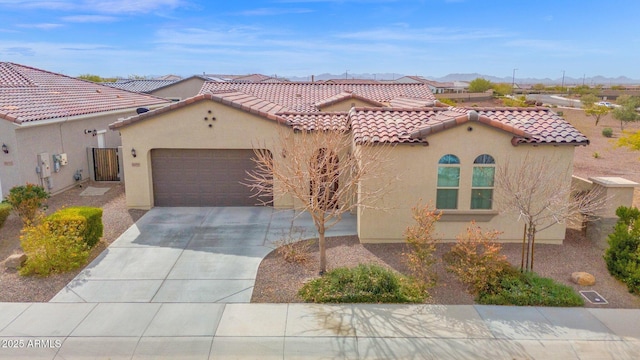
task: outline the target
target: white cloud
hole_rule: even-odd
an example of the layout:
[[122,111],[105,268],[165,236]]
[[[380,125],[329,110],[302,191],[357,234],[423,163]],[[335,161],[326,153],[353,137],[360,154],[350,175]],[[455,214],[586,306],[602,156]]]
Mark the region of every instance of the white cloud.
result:
[[245,10],[240,12],[235,13],[231,13],[231,15],[254,16],[271,16],[278,15],[295,14],[310,13],[314,11],[310,9],[306,9],[276,8],[258,8],[256,9]]
[[16,0],[0,0],[0,5],[33,9],[61,10],[68,11],[81,11],[85,12],[89,11],[104,14],[120,14],[149,13],[161,10],[174,9],[187,4],[184,0],[87,0],[58,0],[38,1]]
[[66,16],[61,19],[66,22],[79,23],[99,23],[114,22],[120,20],[116,17],[111,16],[95,15],[77,15],[73,16]]
[[40,23],[38,24],[19,24],[16,26],[23,28],[32,28],[44,30],[49,30],[62,27],[65,25],[53,23]]
[[395,28],[384,28],[348,33],[343,33],[335,35],[337,38],[344,39],[375,41],[406,41],[429,42],[444,42],[470,40],[503,38],[511,35],[499,30],[460,29],[454,28],[434,28],[412,29],[404,26]]

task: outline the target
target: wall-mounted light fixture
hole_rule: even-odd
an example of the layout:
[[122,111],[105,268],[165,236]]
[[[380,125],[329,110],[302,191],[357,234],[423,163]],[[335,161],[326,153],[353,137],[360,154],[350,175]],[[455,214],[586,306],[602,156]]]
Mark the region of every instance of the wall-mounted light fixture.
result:
[[135,148],[132,148],[131,151],[131,155],[135,158],[137,155]]
[[7,145],[3,143],[1,149],[2,147],[2,151],[6,154],[10,153],[9,152],[8,146]]

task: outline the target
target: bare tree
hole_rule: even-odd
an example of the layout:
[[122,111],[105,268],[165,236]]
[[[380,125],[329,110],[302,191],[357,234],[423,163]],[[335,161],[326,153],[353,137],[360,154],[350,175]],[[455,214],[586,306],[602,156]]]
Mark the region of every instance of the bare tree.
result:
[[[275,142],[277,161],[269,150],[254,150],[256,169],[249,173],[248,184],[257,194],[276,199],[291,196],[295,211],[307,211],[311,216],[319,236],[320,274],[325,273],[327,266],[325,232],[342,220],[342,215],[359,207],[372,207],[375,200],[380,198],[391,180],[384,181],[381,171],[387,158],[387,146],[370,144],[354,145],[351,135],[344,126],[332,126],[327,130],[327,124],[319,123],[304,127],[308,129],[322,129],[313,131],[303,130],[292,131],[289,127],[282,126]],[[360,186],[363,182],[380,178],[375,188],[367,188]]]
[[557,159],[545,157],[536,157],[528,153],[520,163],[509,160],[503,165],[497,168],[495,181],[497,205],[502,212],[516,214],[520,220],[524,221],[525,225],[521,269],[527,271],[533,270],[535,238],[536,234],[556,224],[577,221],[581,223],[595,220],[597,211],[603,208],[605,201],[602,189],[597,187],[587,191],[582,191],[572,186],[570,179],[570,168],[557,168]]

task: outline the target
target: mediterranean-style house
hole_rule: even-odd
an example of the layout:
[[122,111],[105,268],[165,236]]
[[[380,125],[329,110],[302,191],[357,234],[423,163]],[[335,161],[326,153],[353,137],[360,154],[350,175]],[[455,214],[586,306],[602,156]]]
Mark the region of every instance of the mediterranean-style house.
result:
[[[157,97],[124,91],[63,75],[9,62],[0,62],[0,179],[0,193],[4,198],[12,187],[29,183],[41,185],[51,193],[57,193],[76,184],[79,180],[88,178],[92,172],[87,148],[117,148],[121,143],[118,134],[107,130],[109,124],[120,118],[135,115],[137,109],[143,107],[152,109],[170,102]],[[117,162],[111,165],[117,170]]]
[[[472,219],[485,228],[501,230],[503,241],[521,241],[523,229],[516,216],[503,214],[493,201],[495,169],[507,161],[536,157],[553,158],[554,164],[568,183],[572,179],[565,169],[571,169],[575,146],[588,144],[589,140],[565,120],[546,108],[454,108],[437,102],[428,85],[423,83],[394,84],[260,83],[206,82],[197,96],[164,107],[120,120],[109,126],[122,136],[127,205],[132,208],[148,209],[155,206],[253,206],[257,203],[246,183],[247,173],[255,167],[253,148],[269,150],[275,163],[287,161],[286,156],[279,151],[276,138],[282,127],[300,131],[313,131],[313,124],[343,124],[351,134],[353,147],[366,152],[369,144],[385,144],[389,146],[389,165],[377,180],[361,183],[360,188],[375,187],[386,177],[394,178],[390,191],[379,199],[380,210],[359,208],[356,212],[358,219],[358,234],[362,242],[403,242],[403,232],[412,221],[411,208],[420,201],[434,203],[444,214],[437,229],[444,240],[453,240]],[[537,235],[536,242],[561,243],[565,235],[565,225],[559,224]],[[273,199],[274,208],[288,208],[294,205],[290,198]]]

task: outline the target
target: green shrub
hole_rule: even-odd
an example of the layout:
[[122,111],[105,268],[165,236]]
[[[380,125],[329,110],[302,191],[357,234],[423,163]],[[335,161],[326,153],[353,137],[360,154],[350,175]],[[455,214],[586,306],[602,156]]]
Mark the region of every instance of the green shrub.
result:
[[608,237],[608,241],[609,247],[606,251],[604,257],[608,269],[611,275],[624,282],[627,286],[630,292],[640,295],[640,211],[636,208],[629,208],[622,206],[616,210],[616,214],[619,218],[612,233]]
[[602,130],[602,135],[608,138],[611,138],[613,136],[613,132],[612,128],[607,127]]
[[27,224],[22,231],[21,240],[21,246],[27,256],[27,260],[20,270],[20,275],[30,275],[35,274],[43,276],[68,271],[79,267],[85,264],[89,255],[89,251],[81,236],[85,231],[85,221],[79,216],[76,221],[66,221],[63,226],[57,226],[61,223],[42,221],[34,225]]
[[584,306],[584,300],[571,287],[557,283],[552,279],[540,277],[533,272],[523,273],[512,267],[511,270],[504,272],[501,277],[499,282],[477,296],[476,301],[481,304],[490,305],[542,306],[566,307],[573,306]]
[[0,202],[0,229],[2,228],[6,220],[10,214],[11,213],[12,207],[9,203],[2,202],[1,204]]
[[438,99],[438,101],[444,104],[451,106],[455,106],[457,105],[457,101],[449,98],[440,98],[442,99]]
[[306,302],[327,303],[423,303],[426,296],[421,286],[409,278],[401,275],[381,266],[360,264],[355,268],[337,268],[326,273],[320,278],[315,279],[305,284],[298,293]]
[[46,219],[48,222],[61,223],[57,226],[65,226],[64,223],[70,220],[70,221],[74,222],[78,220],[78,218],[85,222],[85,229],[82,235],[83,239],[89,248],[95,246],[103,235],[103,229],[102,216],[103,212],[101,208],[88,207],[84,207],[71,207],[62,209],[57,211]]
[[484,231],[473,222],[467,228],[466,233],[458,235],[456,243],[449,252],[444,255],[443,258],[447,265],[446,270],[453,273],[468,287],[470,294],[478,294],[499,283],[501,273],[510,267],[506,257],[500,253],[501,249],[501,245],[495,242],[499,234],[497,231]]
[[28,184],[24,186],[17,186],[10,189],[9,195],[5,198],[5,202],[9,203],[16,212],[23,222],[25,224],[29,224],[33,222],[39,209],[43,208],[45,201],[49,198],[49,194],[40,186],[32,184]]

